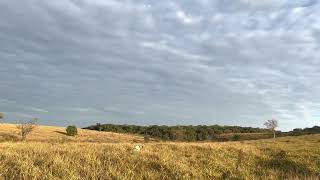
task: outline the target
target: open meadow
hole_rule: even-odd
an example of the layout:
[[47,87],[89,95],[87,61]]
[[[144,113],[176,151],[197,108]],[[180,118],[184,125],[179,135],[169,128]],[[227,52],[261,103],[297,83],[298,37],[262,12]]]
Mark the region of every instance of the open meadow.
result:
[[301,180],[320,180],[320,0],[0,0],[0,180]]
[[[39,126],[27,137],[26,141],[19,141],[19,135],[15,125],[0,124],[0,179],[320,179],[320,135],[313,135],[293,137],[282,137],[275,140],[270,139],[264,140],[233,142],[205,142],[195,143],[173,142],[155,142],[143,143],[143,137],[113,133],[93,131],[79,129],[79,135],[75,137],[69,137],[65,135],[65,128],[59,127]],[[135,145],[143,145],[142,150],[136,152]]]

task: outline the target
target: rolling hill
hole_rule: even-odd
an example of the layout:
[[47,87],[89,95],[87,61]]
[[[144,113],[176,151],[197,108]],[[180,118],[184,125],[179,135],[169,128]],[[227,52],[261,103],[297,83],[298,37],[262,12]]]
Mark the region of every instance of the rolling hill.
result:
[[[0,124],[0,133],[1,140],[0,147],[0,179],[320,179],[320,135],[312,135],[293,137],[282,137],[275,140],[270,139],[250,141],[234,142],[195,143],[171,142],[157,142],[143,143],[143,138],[139,136],[84,130],[79,129],[79,137],[67,137],[64,133],[64,128],[60,127],[38,126],[26,141],[18,141],[18,132],[14,125],[8,124]],[[140,151],[136,150],[135,145],[142,145],[143,147]]]
[[[128,142],[143,142],[143,137],[134,135],[129,135],[117,133],[107,132],[100,132],[82,129],[78,129],[78,136],[72,137],[66,135],[65,127],[43,126],[39,125],[32,131],[30,135],[28,135],[26,140],[30,142],[65,142],[63,141],[72,142],[91,142],[108,143],[123,142],[121,143]],[[17,125],[13,124],[0,124],[0,141],[4,141],[8,140],[11,141],[17,141],[20,137],[19,133],[19,129],[17,129]]]

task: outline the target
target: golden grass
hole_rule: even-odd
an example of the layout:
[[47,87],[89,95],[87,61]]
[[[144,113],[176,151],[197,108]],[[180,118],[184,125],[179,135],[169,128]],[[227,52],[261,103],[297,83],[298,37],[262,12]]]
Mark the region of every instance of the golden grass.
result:
[[[55,138],[63,138],[65,134],[54,133],[58,127],[40,127],[24,142],[0,142],[0,179],[320,179],[320,135],[278,138],[275,142],[271,140],[217,143],[159,143],[154,142],[144,144],[144,148],[139,152],[134,151],[134,146],[142,143],[132,143],[136,140],[142,140],[140,137],[119,134],[115,135],[123,138],[121,143],[108,143],[117,142],[121,140],[112,141],[111,133],[83,131],[76,138],[69,141],[60,141]],[[1,133],[13,132],[14,128],[9,125],[5,125],[13,129],[0,129]],[[65,128],[58,128],[60,132]]]
[[[142,142],[144,137],[139,136],[123,134],[108,132],[102,132],[80,129],[78,129],[78,135],[74,137],[66,136],[66,132],[65,127],[45,126],[36,126],[36,127],[26,139],[27,141],[38,142],[97,142],[101,143],[130,142]],[[15,124],[0,124],[0,141],[5,139],[6,140],[20,140],[20,133]]]

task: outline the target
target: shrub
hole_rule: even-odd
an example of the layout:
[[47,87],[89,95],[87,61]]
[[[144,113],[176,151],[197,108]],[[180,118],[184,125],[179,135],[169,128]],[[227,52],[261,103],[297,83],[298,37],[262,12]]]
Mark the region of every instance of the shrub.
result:
[[17,127],[20,131],[20,133],[22,140],[25,140],[28,135],[30,134],[37,125],[37,121],[38,121],[36,118],[27,122],[24,122],[18,125],[17,126]]
[[232,140],[235,141],[239,141],[241,137],[239,134],[235,134],[234,136],[233,134]]
[[73,126],[68,126],[66,129],[67,135],[70,136],[74,136],[78,134],[76,126],[72,125]]
[[0,122],[1,124],[4,118],[4,114],[0,112]]

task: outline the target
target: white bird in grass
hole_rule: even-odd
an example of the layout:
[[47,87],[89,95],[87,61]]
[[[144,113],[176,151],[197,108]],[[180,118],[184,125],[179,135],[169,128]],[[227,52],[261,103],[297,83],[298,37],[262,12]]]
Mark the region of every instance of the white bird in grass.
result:
[[134,150],[139,152],[140,151],[143,149],[143,145],[136,145]]

